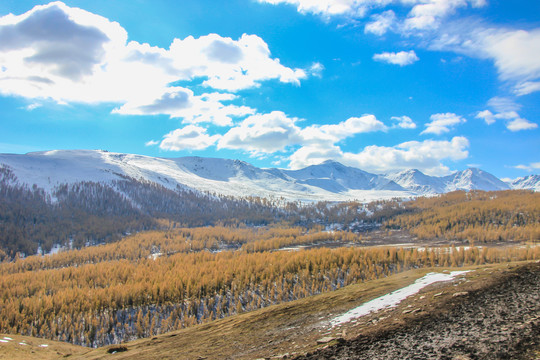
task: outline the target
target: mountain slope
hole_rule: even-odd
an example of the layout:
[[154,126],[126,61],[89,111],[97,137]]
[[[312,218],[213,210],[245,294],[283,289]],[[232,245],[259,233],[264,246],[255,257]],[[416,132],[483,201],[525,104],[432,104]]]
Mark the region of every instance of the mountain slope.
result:
[[[154,183],[174,191],[179,189],[238,197],[248,196],[282,198],[288,201],[340,201],[355,200],[364,201],[442,193],[458,190],[505,190],[511,187],[487,172],[472,168],[443,177],[429,176],[415,169],[383,175],[374,174],[333,161],[328,161],[297,170],[261,169],[242,161],[202,157],[160,158],[95,150],[55,150],[43,152],[36,152],[23,155],[7,154],[0,155],[0,166],[7,166],[17,178],[16,182],[31,188],[35,185],[50,195],[62,184],[72,184],[85,181],[107,184],[127,178],[148,183]],[[512,188],[533,188],[538,190],[540,182],[534,176],[513,184]]]
[[426,175],[416,169],[411,169],[385,175],[387,178],[392,180],[405,189],[421,194],[428,194],[441,193],[445,192],[445,186],[444,181],[440,178]]
[[340,192],[350,190],[380,190],[401,191],[405,190],[393,181],[382,176],[369,173],[356,168],[346,166],[336,161],[329,160],[318,165],[314,165],[298,170],[282,170],[283,173],[296,180],[297,183],[305,184],[319,187],[331,192]]
[[[282,198],[291,201],[299,200],[304,201],[341,201],[355,199],[362,199],[408,197],[412,195],[393,182],[378,175],[370,174],[357,169],[346,167],[338,163],[316,165],[305,170],[291,171],[276,169],[260,169],[242,161],[236,160],[194,157],[187,157],[172,159],[89,150],[59,150],[18,155],[8,154],[0,155],[0,164],[9,167],[21,183],[31,187],[35,184],[50,194],[60,184],[87,181],[107,183],[128,178],[155,183],[173,190],[179,188],[239,197],[250,196]],[[308,176],[309,171],[315,175]]]
[[509,190],[510,188],[508,185],[494,176],[486,172],[476,168],[470,168],[463,171],[460,171],[448,176],[442,178],[445,183],[445,192],[448,192],[458,190],[481,190],[488,191]]
[[533,190],[539,192],[540,190],[540,175],[529,175],[529,176],[518,178],[508,183],[508,184],[512,189],[529,190]]

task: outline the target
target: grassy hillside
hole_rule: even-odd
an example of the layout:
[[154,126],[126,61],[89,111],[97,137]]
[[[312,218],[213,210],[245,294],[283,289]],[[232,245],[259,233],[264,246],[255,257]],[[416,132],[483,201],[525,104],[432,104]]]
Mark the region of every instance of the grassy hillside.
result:
[[[477,290],[489,285],[492,279],[521,265],[519,263],[495,265],[466,267],[471,272],[466,275],[467,280],[453,283],[434,284],[400,304],[398,308],[384,311],[367,316],[360,321],[332,329],[329,324],[330,319],[370,300],[413,283],[417,279],[429,272],[453,269],[418,269],[361,284],[351,285],[331,293],[323,294],[231,317],[146,339],[137,340],[123,345],[125,351],[117,353],[111,358],[109,351],[119,346],[109,346],[72,357],[76,359],[220,359],[228,358],[243,359],[267,358],[299,355],[339,342],[341,338],[349,339],[396,326],[401,326],[407,322],[415,321],[420,317],[441,311],[454,299],[453,294],[465,291]],[[402,312],[410,306],[423,309],[421,313]],[[324,337],[336,338],[328,343],[317,344]]]

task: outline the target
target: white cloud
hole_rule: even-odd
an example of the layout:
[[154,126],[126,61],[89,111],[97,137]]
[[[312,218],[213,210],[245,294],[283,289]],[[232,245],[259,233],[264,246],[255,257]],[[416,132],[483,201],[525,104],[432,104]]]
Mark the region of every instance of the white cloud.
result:
[[325,125],[313,125],[302,129],[300,135],[304,142],[312,144],[316,143],[325,142],[335,143],[349,137],[362,133],[381,131],[386,131],[387,127],[373,115],[368,114],[360,117],[352,117],[343,122],[337,124]]
[[180,87],[171,87],[164,89],[163,93],[154,98],[142,99],[138,101],[128,102],[119,108],[114,108],[113,113],[128,115],[149,115],[166,114],[173,118],[182,118],[184,123],[212,123],[219,126],[231,126],[233,123],[233,118],[246,116],[254,113],[255,109],[246,106],[224,105],[224,102],[230,101],[236,99],[235,95],[225,93],[211,93],[195,96],[191,90]]
[[505,80],[512,79],[520,79],[527,80],[540,77],[540,46],[540,29],[530,30],[532,31],[518,30],[486,30],[477,35],[479,39],[481,50],[488,56],[495,60],[495,64],[499,71],[501,78]]
[[[333,17],[344,17],[356,19],[364,17],[370,10],[377,9],[383,9],[389,5],[394,5],[398,4],[405,8],[411,8],[407,16],[400,26],[395,26],[396,30],[406,32],[433,29],[437,28],[444,19],[450,15],[454,14],[460,8],[465,8],[470,5],[474,8],[486,6],[486,0],[258,0],[259,2],[273,4],[287,4],[296,6],[298,12],[318,15],[325,19],[329,19]],[[391,10],[387,10],[380,14],[376,14],[371,17],[373,21],[367,24],[365,28],[365,33],[372,33],[378,35],[382,35],[396,23],[395,18],[395,13]]]
[[320,62],[316,62],[312,64],[312,65],[309,69],[310,74],[313,76],[320,77],[318,78],[322,77],[322,72],[324,71],[325,67]]
[[449,132],[453,127],[461,123],[465,123],[467,121],[461,116],[457,115],[453,113],[440,113],[438,114],[434,114],[430,116],[431,122],[426,124],[426,129],[420,133],[423,134],[434,134],[439,135],[443,133]]
[[345,15],[355,17],[362,17],[370,6],[382,5],[392,2],[391,0],[259,0],[259,2],[274,4],[289,4],[297,7],[298,12],[303,13],[310,13],[322,16],[326,18],[333,16],[340,16]]
[[[177,81],[191,81],[197,78],[205,79],[203,85],[215,89],[233,91],[260,86],[261,82],[272,79],[298,85],[307,75],[304,70],[288,68],[272,57],[267,44],[257,35],[244,35],[237,40],[213,34],[196,38],[174,39],[168,50],[133,41],[127,42],[128,34],[118,23],[81,9],[70,7],[61,2],[54,2],[47,5],[37,6],[22,15],[7,15],[0,18],[0,79],[1,83],[0,92],[4,95],[15,95],[33,99],[51,99],[59,103],[81,102],[86,103],[120,103],[117,113],[160,113],[160,109],[166,114],[178,117],[177,109],[203,109],[204,105],[192,103],[208,101],[204,96],[195,97],[186,89],[167,87]],[[221,109],[216,117],[222,117],[217,122],[222,124],[230,122],[225,118],[231,113],[251,113],[250,109],[216,105],[220,100],[210,101],[209,107]],[[190,121],[195,122],[199,114],[189,114]]]
[[533,163],[528,164],[530,165],[525,165],[523,164],[515,166],[515,168],[528,171],[530,172],[533,171],[540,170],[540,162],[537,162]]
[[[407,18],[404,23],[404,29],[409,30],[424,30],[437,28],[443,18],[454,13],[458,8],[467,6],[469,2],[465,0],[429,0],[425,1],[421,1],[413,7],[409,13]],[[481,1],[472,1],[473,4],[477,6],[481,4]]]
[[[390,30],[407,37],[416,35],[432,50],[452,51],[473,57],[493,60],[502,81],[512,81],[514,85],[514,93],[519,96],[540,90],[540,55],[540,28],[525,30],[493,27],[483,25],[476,20],[465,20],[450,22],[446,19],[463,9],[483,7],[487,5],[487,0],[260,0],[258,1],[274,4],[290,4],[296,6],[299,12],[316,14],[326,18],[337,16],[345,16],[353,18],[363,17],[369,10],[385,8],[389,5],[399,5],[410,10],[405,19],[398,19],[395,12],[391,9],[371,15],[371,20],[365,24],[364,32],[381,36]],[[418,60],[410,57],[411,63]],[[389,58],[379,53],[383,56],[381,60]]]
[[405,129],[414,129],[417,127],[413,120],[410,117],[406,116],[402,116],[398,117],[394,116],[395,117],[391,117],[391,120],[397,122],[393,127],[397,127]]
[[313,125],[303,128],[298,125],[299,119],[291,118],[279,110],[266,114],[256,114],[247,118],[237,126],[230,129],[219,141],[218,148],[238,149],[248,151],[256,154],[263,153],[272,153],[286,150],[287,147],[298,145],[307,146],[330,145],[357,134],[378,131],[387,131],[387,127],[373,115],[364,115],[360,117],[352,117],[338,124],[322,125]]
[[529,130],[537,128],[538,126],[537,124],[529,121],[525,119],[521,118],[517,117],[519,118],[514,118],[514,119],[507,123],[507,128],[511,131],[513,132],[525,130]]
[[385,62],[391,64],[403,66],[410,65],[419,60],[419,59],[413,49],[409,51],[401,51],[397,53],[391,52],[384,52],[380,54],[376,54],[373,56],[373,60],[381,62]]
[[31,111],[38,108],[42,106],[42,104],[38,103],[33,103],[29,105],[25,108],[29,111]]
[[505,97],[494,97],[490,99],[489,98],[487,105],[493,108],[495,111],[500,112],[507,112],[518,111],[521,107],[521,105],[517,104],[513,99]]
[[364,30],[365,33],[371,33],[379,36],[383,35],[394,26],[395,26],[396,18],[395,14],[391,9],[380,14],[376,14],[371,17],[373,21],[365,25]]
[[290,168],[299,168],[319,163],[328,159],[332,159],[375,173],[384,173],[389,171],[416,168],[430,175],[444,175],[450,172],[448,167],[442,164],[443,160],[459,161],[468,157],[469,141],[464,137],[455,137],[450,141],[441,141],[427,140],[422,142],[412,141],[399,144],[393,147],[379,146],[374,145],[365,147],[361,152],[357,153],[344,152],[336,145],[322,146],[305,146],[297,150],[291,157]]
[[279,59],[272,59],[268,45],[258,36],[245,34],[237,41],[214,34],[195,38],[190,36],[182,40],[176,38],[171,45],[169,51],[174,68],[181,70],[188,78],[201,77],[209,77],[202,83],[212,88],[233,91],[248,88],[257,87],[261,81],[273,79],[277,79],[282,82],[299,85],[300,80],[307,77],[305,70],[288,68],[280,64]]
[[482,119],[489,125],[493,124],[496,120],[494,115],[491,111],[487,110],[482,110],[484,111],[479,111],[475,117],[475,118]]
[[488,102],[488,106],[494,109],[495,113],[494,113],[489,110],[484,110],[477,113],[476,118],[484,119],[487,124],[489,125],[493,124],[496,120],[505,120],[507,129],[513,132],[525,130],[529,130],[537,128],[538,124],[528,121],[527,119],[521,118],[517,111],[522,107],[511,99],[502,97],[493,97]]
[[160,148],[164,150],[176,151],[187,150],[203,150],[215,144],[221,136],[219,135],[215,135],[211,136],[207,134],[207,130],[202,127],[194,125],[188,125],[183,128],[175,130],[165,135],[160,144]]
[[510,82],[514,84],[514,93],[518,95],[525,95],[540,90],[538,83],[540,75],[540,28],[529,30],[521,30],[489,27],[465,21],[461,21],[447,26],[437,36],[430,46],[432,50],[448,50],[474,57],[493,61],[501,80]]
[[159,144],[161,142],[154,140],[149,140],[151,141],[147,141],[145,144],[145,146],[149,147],[150,146],[154,146]]
[[540,81],[526,81],[516,85],[514,89],[514,93],[518,96],[528,95],[529,94],[538,91],[540,91]]
[[247,118],[238,126],[231,129],[223,135],[218,144],[218,148],[237,149],[248,151],[254,153],[271,153],[285,150],[286,147],[300,142],[300,129],[296,124],[297,118],[290,118],[282,112],[278,111],[274,111],[268,114],[259,114],[253,115]]

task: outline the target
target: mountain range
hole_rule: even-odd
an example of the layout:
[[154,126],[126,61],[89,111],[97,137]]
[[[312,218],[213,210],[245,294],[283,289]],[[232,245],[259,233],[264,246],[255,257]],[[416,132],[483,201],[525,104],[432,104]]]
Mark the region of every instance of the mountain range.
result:
[[31,187],[36,186],[49,194],[60,185],[88,181],[107,184],[117,180],[131,179],[137,181],[155,183],[170,189],[179,188],[239,197],[251,196],[281,198],[291,201],[340,201],[353,200],[366,201],[389,198],[436,194],[459,190],[483,190],[490,191],[514,189],[528,189],[540,191],[540,175],[532,175],[506,183],[491,174],[476,168],[471,168],[442,177],[430,176],[414,169],[385,174],[374,174],[330,160],[298,170],[270,169],[259,168],[240,160],[196,157],[160,158],[95,150],[55,150],[23,154],[0,154],[0,167],[8,167],[17,178],[12,182]]

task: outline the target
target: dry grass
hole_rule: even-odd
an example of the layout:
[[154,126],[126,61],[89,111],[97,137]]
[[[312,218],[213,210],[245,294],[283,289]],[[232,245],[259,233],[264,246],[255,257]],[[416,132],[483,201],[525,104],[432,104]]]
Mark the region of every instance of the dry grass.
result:
[[[280,357],[308,352],[328,344],[317,344],[317,340],[325,336],[350,338],[378,326],[384,326],[384,322],[377,318],[382,314],[377,314],[367,317],[360,322],[332,329],[328,325],[329,320],[365,302],[408,285],[429,272],[443,272],[443,268],[412,270],[386,278],[349,286],[336,291],[227,318],[158,336],[151,339],[142,339],[125,344],[127,351],[111,355],[106,351],[111,347],[106,347],[73,357],[79,359],[249,359]],[[510,265],[501,264],[478,267],[459,268],[459,270],[483,268],[484,271],[471,272],[466,276],[481,285],[483,279],[491,276],[493,272],[504,271]],[[394,325],[405,320],[409,315],[402,315],[400,309],[386,311],[385,315]],[[424,291],[425,303],[433,302],[432,292],[441,291],[441,285],[432,286]],[[402,303],[401,307],[406,306],[413,298]],[[451,286],[451,291],[458,291],[459,287]]]
[[57,359],[87,353],[90,349],[61,342],[53,341],[32,337],[18,335],[4,334],[0,334],[0,339],[8,341],[6,342],[0,342],[0,360],[23,359],[45,359]]
[[[109,349],[119,346],[109,346],[97,349],[90,349],[39,339],[8,335],[14,341],[0,344],[0,359],[53,359],[57,358],[80,359],[250,359],[277,357],[305,353],[328,344],[317,344],[317,340],[325,336],[350,338],[382,327],[399,325],[414,315],[402,315],[402,309],[412,304],[428,309],[437,307],[436,303],[443,301],[444,296],[434,297],[432,295],[441,291],[451,297],[452,292],[460,291],[461,287],[482,286],[484,280],[520,264],[513,263],[459,268],[459,270],[478,270],[467,274],[468,282],[459,284],[435,284],[403,302],[398,309],[390,310],[367,316],[358,322],[331,329],[329,325],[329,320],[365,302],[411,284],[417,279],[432,271],[441,272],[442,268],[412,270],[385,278],[346,287],[330,293],[323,294],[238,315],[147,339],[142,339],[124,344],[126,351],[110,354]],[[27,340],[28,346],[14,346],[23,339]],[[40,348],[38,344],[49,344],[48,348]]]

